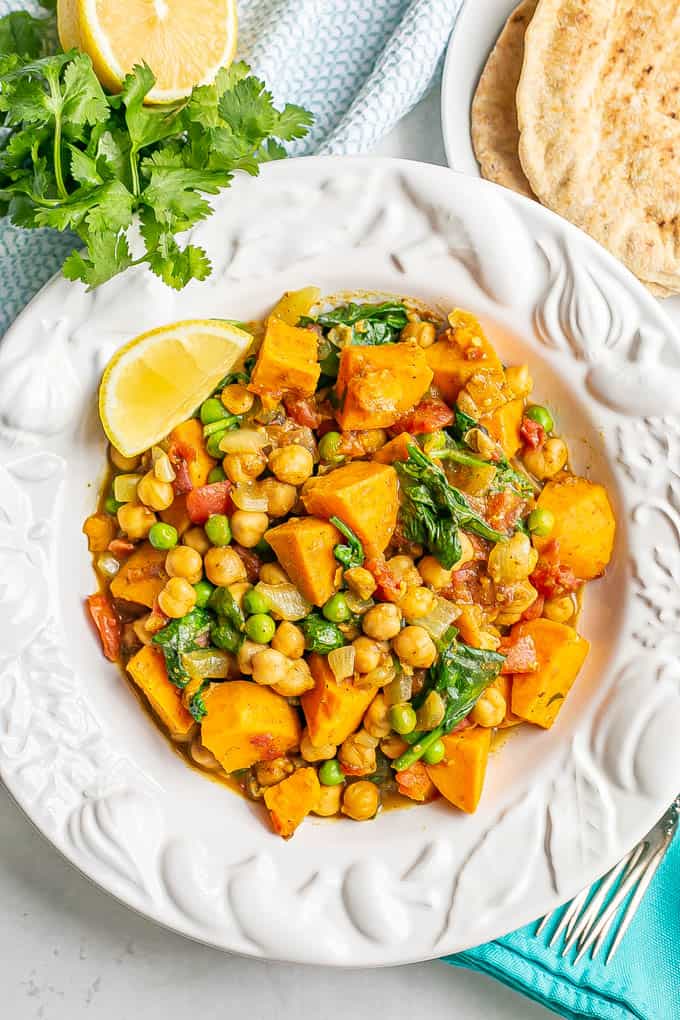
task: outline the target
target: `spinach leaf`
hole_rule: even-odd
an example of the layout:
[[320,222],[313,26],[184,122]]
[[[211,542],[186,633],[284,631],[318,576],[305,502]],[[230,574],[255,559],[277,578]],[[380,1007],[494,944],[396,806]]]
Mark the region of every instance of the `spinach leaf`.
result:
[[228,588],[224,587],[218,587],[213,591],[208,602],[208,608],[216,614],[217,620],[211,625],[211,641],[217,647],[235,654],[239,649],[243,641],[244,615]]
[[317,652],[321,654],[327,654],[337,648],[341,647],[346,643],[344,635],[337,625],[327,620],[319,614],[313,612],[297,624],[305,635],[305,646],[308,651]]
[[182,690],[191,678],[182,663],[181,658],[182,653],[194,650],[197,646],[197,639],[207,633],[210,628],[213,618],[211,614],[204,609],[194,608],[191,612],[179,619],[172,621],[153,637],[153,643],[161,647],[164,654],[168,676],[172,683]]
[[476,427],[486,431],[475,419],[463,412],[457,406],[454,408],[455,416],[454,423],[446,430],[453,438],[459,441],[465,441],[465,434]]
[[340,544],[336,545],[334,549],[334,557],[346,568],[360,567],[363,564],[365,556],[363,546],[361,542],[356,535],[340,518],[333,516],[330,521],[345,537],[348,541],[348,545]]
[[409,323],[407,308],[401,302],[384,302],[380,304],[364,304],[350,303],[318,316],[315,321],[325,329],[341,326],[352,327],[352,343],[358,345],[377,345],[398,342],[401,330]]
[[200,723],[207,714],[207,709],[203,697],[204,692],[209,685],[208,682],[204,682],[201,686],[190,699],[188,709],[195,721]]

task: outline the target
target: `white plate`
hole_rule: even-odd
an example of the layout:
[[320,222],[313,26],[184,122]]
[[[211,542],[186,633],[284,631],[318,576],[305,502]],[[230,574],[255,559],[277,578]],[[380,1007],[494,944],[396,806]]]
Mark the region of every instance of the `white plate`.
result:
[[[442,82],[442,127],[447,161],[453,169],[477,177],[481,176],[472,145],[470,126],[470,109],[478,81],[487,59],[509,14],[517,7],[519,0],[467,0],[457,22],[449,43]],[[664,299],[663,307],[680,330],[680,296]]]
[[[186,935],[241,953],[293,961],[353,965],[395,964],[443,955],[501,935],[560,903],[614,862],[649,828],[677,790],[680,767],[680,694],[676,664],[680,592],[678,469],[680,422],[672,414],[680,387],[680,341],[657,303],[602,248],[538,205],[448,169],[392,159],[307,159],[267,165],[257,181],[242,176],[220,200],[215,217],[194,231],[194,240],[207,246],[216,266],[212,279],[175,295],[140,268],[91,293],[57,277],[38,295],[7,333],[0,352],[0,773],[9,790],[45,835],[82,871],[133,908]],[[361,288],[471,308],[485,319],[505,361],[529,360],[539,396],[549,403],[573,450],[575,467],[607,485],[619,520],[615,559],[605,579],[588,586],[581,628],[592,643],[591,655],[552,732],[524,726],[491,761],[480,809],[469,818],[442,803],[384,814],[371,824],[308,820],[288,844],[268,832],[260,809],[184,766],[143,712],[116,668],[106,663],[84,615],[83,600],[96,584],[80,526],[94,506],[106,454],[94,401],[99,373],[115,347],[148,326],[201,315],[245,319],[263,315],[284,289],[314,283],[327,293]],[[637,415],[654,415],[643,428]]]

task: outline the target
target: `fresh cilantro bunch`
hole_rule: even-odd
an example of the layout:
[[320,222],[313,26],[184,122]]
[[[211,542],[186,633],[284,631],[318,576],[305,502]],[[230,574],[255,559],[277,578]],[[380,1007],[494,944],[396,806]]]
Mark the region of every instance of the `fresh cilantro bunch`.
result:
[[[257,175],[259,163],[287,156],[282,143],[304,137],[313,119],[303,108],[290,104],[278,111],[263,82],[249,74],[249,67],[242,61],[220,71],[214,84],[194,88],[190,96],[174,104],[145,107],[144,100],[156,81],[148,65],[136,66],[125,79],[119,95],[105,93],[95,74],[89,56],[76,50],[56,54],[54,19],[15,12],[0,20],[0,126],[6,128],[0,141],[0,215],[7,214],[15,225],[25,228],[47,227],[76,233],[85,247],[70,254],[63,267],[64,275],[94,288],[132,265],[145,264],[168,285],[179,290],[193,279],[205,279],[212,270],[205,251],[176,237],[213,212],[206,197],[229,186],[237,170]],[[134,255],[130,244],[133,224],[138,224],[145,250]]]

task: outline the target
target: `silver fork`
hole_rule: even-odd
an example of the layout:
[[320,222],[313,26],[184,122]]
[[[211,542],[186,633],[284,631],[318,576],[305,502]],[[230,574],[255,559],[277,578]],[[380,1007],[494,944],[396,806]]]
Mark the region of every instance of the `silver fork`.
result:
[[[575,964],[590,950],[591,959],[595,960],[612,932],[614,936],[605,959],[606,966],[613,958],[674,836],[680,817],[680,794],[657,824],[635,848],[604,876],[600,885],[591,896],[591,887],[586,888],[569,903],[549,942],[551,948],[564,934],[564,942],[561,954],[564,958],[576,946]],[[540,935],[555,917],[561,907],[542,918],[535,934]],[[628,899],[627,905],[621,914],[621,909]]]

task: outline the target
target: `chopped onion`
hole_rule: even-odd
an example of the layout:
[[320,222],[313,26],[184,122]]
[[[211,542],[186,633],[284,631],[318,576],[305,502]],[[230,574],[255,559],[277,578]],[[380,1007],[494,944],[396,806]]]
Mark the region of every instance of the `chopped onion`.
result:
[[153,469],[154,475],[157,480],[170,483],[176,479],[176,473],[166,452],[161,447],[155,446],[151,450]]
[[412,677],[404,673],[399,673],[383,690],[383,694],[387,705],[401,704],[410,700],[412,695]]
[[118,502],[123,503],[131,502],[136,499],[137,491],[137,487],[142,478],[142,474],[133,473],[128,474],[122,474],[115,477],[113,483],[113,491],[114,497]]
[[265,433],[254,429],[241,428],[236,430],[227,432],[219,444],[222,451],[228,454],[258,453],[268,444],[268,439]]
[[110,578],[111,577],[115,576],[120,568],[120,562],[112,555],[108,553],[104,553],[97,558],[97,567],[101,573]]
[[328,662],[337,682],[353,676],[355,663],[355,650],[353,645],[349,644],[333,650],[328,654]]
[[261,494],[261,490],[256,482],[249,482],[237,486],[230,493],[232,500],[237,507],[242,510],[263,512],[267,512],[268,508],[268,501],[266,497]]
[[192,679],[226,679],[233,667],[234,657],[225,651],[213,649],[199,649],[183,654],[181,658],[182,663],[187,672]]
[[264,582],[259,582],[254,589],[264,596],[271,606],[272,614],[275,618],[291,621],[296,621],[307,617],[312,609],[311,604],[305,600],[295,585],[291,583],[275,584],[268,584]]
[[407,623],[424,627],[433,638],[440,639],[453,622],[460,614],[460,610],[451,602],[440,596],[435,596],[435,603],[433,608],[427,615],[416,618],[407,618]]
[[375,604],[373,599],[362,599],[352,591],[344,592],[347,604],[352,613],[359,615],[363,614]]

